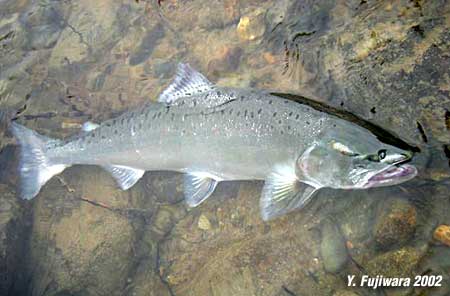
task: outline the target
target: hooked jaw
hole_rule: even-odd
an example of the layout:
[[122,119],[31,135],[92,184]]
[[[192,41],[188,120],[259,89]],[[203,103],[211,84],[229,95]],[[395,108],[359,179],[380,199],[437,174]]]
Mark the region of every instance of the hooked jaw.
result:
[[399,184],[407,181],[415,177],[418,172],[415,166],[405,164],[400,166],[393,166],[386,169],[374,175],[369,178],[364,186],[364,188],[388,186]]
[[402,153],[398,160],[390,166],[387,167],[371,176],[367,179],[366,184],[362,187],[366,188],[375,187],[389,186],[399,184],[410,180],[415,177],[418,173],[417,169],[414,165],[404,164],[411,159],[414,153],[407,151]]

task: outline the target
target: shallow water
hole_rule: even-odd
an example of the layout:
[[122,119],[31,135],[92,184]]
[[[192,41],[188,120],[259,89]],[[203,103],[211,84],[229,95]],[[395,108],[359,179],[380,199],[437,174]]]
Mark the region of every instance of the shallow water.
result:
[[[450,295],[450,230],[444,226],[450,224],[450,131],[450,47],[450,6],[444,1],[264,1],[260,0],[188,1],[100,1],[2,0],[0,4],[0,130],[2,135],[0,161],[0,295],[7,295],[396,295]],[[259,215],[259,197],[263,182],[222,182],[212,197],[199,207],[190,210],[183,202],[182,175],[168,172],[148,173],[129,191],[121,191],[107,173],[97,167],[75,166],[50,180],[33,201],[22,201],[17,198],[17,149],[4,124],[10,118],[51,137],[64,138],[76,134],[85,120],[100,122],[157,97],[171,81],[179,62],[187,62],[220,86],[252,87],[305,96],[352,113],[381,127],[421,150],[412,162],[419,168],[419,177],[395,187],[352,191],[323,189],[307,208],[270,222],[263,222]],[[347,286],[348,275],[362,276],[411,277],[422,275],[442,275],[442,287],[377,288]]]

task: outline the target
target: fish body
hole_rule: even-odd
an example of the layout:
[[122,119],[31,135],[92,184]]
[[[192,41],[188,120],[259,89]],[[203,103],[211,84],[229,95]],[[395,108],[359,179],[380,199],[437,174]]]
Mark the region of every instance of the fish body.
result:
[[[12,129],[22,147],[20,170],[22,177],[21,196],[28,200],[37,195],[42,185],[54,175],[74,164],[100,165],[113,175],[122,189],[128,189],[136,183],[145,171],[164,170],[186,173],[185,184],[186,200],[190,206],[196,206],[210,196],[219,181],[246,180],[266,180],[261,201],[262,217],[267,220],[304,206],[316,190],[323,187],[352,189],[391,185],[411,179],[417,172],[413,166],[398,164],[412,158],[409,152],[381,143],[367,130],[330,114],[319,111],[309,106],[275,96],[260,90],[218,87],[187,65],[181,64],[174,82],[161,95],[158,102],[150,103],[97,125],[87,124],[84,131],[67,141],[48,139],[16,123],[12,123]],[[380,150],[384,156],[376,161],[366,159],[380,157]],[[354,141],[362,143],[359,148],[353,147]],[[382,162],[390,156],[390,162]]]
[[[269,174],[274,165],[295,160],[299,151],[305,150],[322,132],[338,122],[310,108],[287,100],[282,100],[262,92],[252,92],[235,89],[218,88],[203,95],[187,97],[185,104],[169,106],[159,103],[148,104],[144,107],[124,114],[117,118],[105,121],[94,130],[84,133],[69,142],[59,144],[48,151],[48,157],[57,163],[69,166],[73,164],[108,165],[112,164],[126,166],[147,171],[154,170],[165,170],[183,172],[198,171],[207,172],[222,180],[240,180],[263,179]],[[205,107],[198,107],[195,101],[200,102],[212,94],[227,101],[224,105]]]

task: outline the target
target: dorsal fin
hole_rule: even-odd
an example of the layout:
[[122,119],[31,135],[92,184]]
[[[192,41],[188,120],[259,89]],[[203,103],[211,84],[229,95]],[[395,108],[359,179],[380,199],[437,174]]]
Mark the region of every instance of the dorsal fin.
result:
[[187,64],[180,63],[178,66],[177,73],[174,80],[161,94],[158,99],[158,101],[163,103],[170,104],[178,99],[182,97],[188,97],[192,95],[212,90],[214,88],[214,84],[212,83],[200,73],[195,70]]

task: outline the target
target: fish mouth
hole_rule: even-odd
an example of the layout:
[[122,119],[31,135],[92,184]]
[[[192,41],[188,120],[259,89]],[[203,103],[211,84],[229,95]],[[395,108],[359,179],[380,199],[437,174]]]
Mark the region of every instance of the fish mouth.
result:
[[399,184],[407,181],[415,177],[418,172],[416,167],[412,165],[406,164],[396,165],[387,168],[377,173],[370,177],[364,187],[367,188],[374,187],[389,186]]

